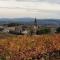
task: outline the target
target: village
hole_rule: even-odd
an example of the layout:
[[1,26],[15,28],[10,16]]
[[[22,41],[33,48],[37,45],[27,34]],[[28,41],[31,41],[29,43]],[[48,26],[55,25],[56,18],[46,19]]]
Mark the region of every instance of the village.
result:
[[38,25],[37,20],[35,17],[34,24],[30,25],[22,25],[24,24],[18,25],[14,25],[13,23],[8,26],[9,25],[1,25],[0,28],[0,32],[8,33],[12,34],[23,35],[34,35],[38,34],[38,35],[42,33],[38,30],[44,30],[45,28],[46,32],[53,34],[57,31],[56,30],[58,27],[54,25],[53,26],[51,25],[44,26],[40,25]]

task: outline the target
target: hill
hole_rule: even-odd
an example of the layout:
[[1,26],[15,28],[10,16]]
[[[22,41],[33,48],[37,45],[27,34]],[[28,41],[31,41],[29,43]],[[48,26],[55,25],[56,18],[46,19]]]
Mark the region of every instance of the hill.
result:
[[[0,18],[0,25],[3,24],[15,23],[22,24],[28,24],[26,25],[31,24],[29,25],[33,24],[34,24],[34,18]],[[60,19],[37,19],[38,26],[39,25],[55,25],[60,26]]]

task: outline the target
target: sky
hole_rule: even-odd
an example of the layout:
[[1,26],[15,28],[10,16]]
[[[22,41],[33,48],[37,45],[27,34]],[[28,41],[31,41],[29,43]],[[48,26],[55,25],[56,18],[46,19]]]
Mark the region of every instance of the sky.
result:
[[35,18],[33,17],[44,19],[52,18],[50,19],[54,18],[52,19],[60,19],[60,0],[0,0],[0,17],[4,17],[5,19],[5,17],[9,18],[7,17],[12,18],[25,17],[30,17]]

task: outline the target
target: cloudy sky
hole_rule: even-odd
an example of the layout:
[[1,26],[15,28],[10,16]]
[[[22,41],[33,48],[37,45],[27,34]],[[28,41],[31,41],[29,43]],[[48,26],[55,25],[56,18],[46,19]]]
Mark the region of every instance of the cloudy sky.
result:
[[0,0],[0,17],[12,17],[10,18],[17,17],[32,17],[35,18],[33,17],[42,18],[55,18],[53,19],[57,18],[55,19],[60,19],[60,0]]

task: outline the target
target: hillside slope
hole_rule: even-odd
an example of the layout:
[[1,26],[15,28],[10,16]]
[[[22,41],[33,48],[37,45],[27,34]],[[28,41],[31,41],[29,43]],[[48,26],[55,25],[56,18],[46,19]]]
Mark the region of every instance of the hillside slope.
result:
[[56,34],[52,35],[41,35],[29,36],[25,35],[21,36],[23,35],[17,36],[9,36],[11,37],[7,36],[4,37],[4,35],[2,36],[0,36],[0,56],[5,56],[9,57],[8,60],[10,59],[11,60],[15,59],[16,60],[22,60],[22,58],[31,58],[32,56],[36,56],[38,54],[43,54],[47,52],[51,52],[55,50],[60,50],[60,34]]

